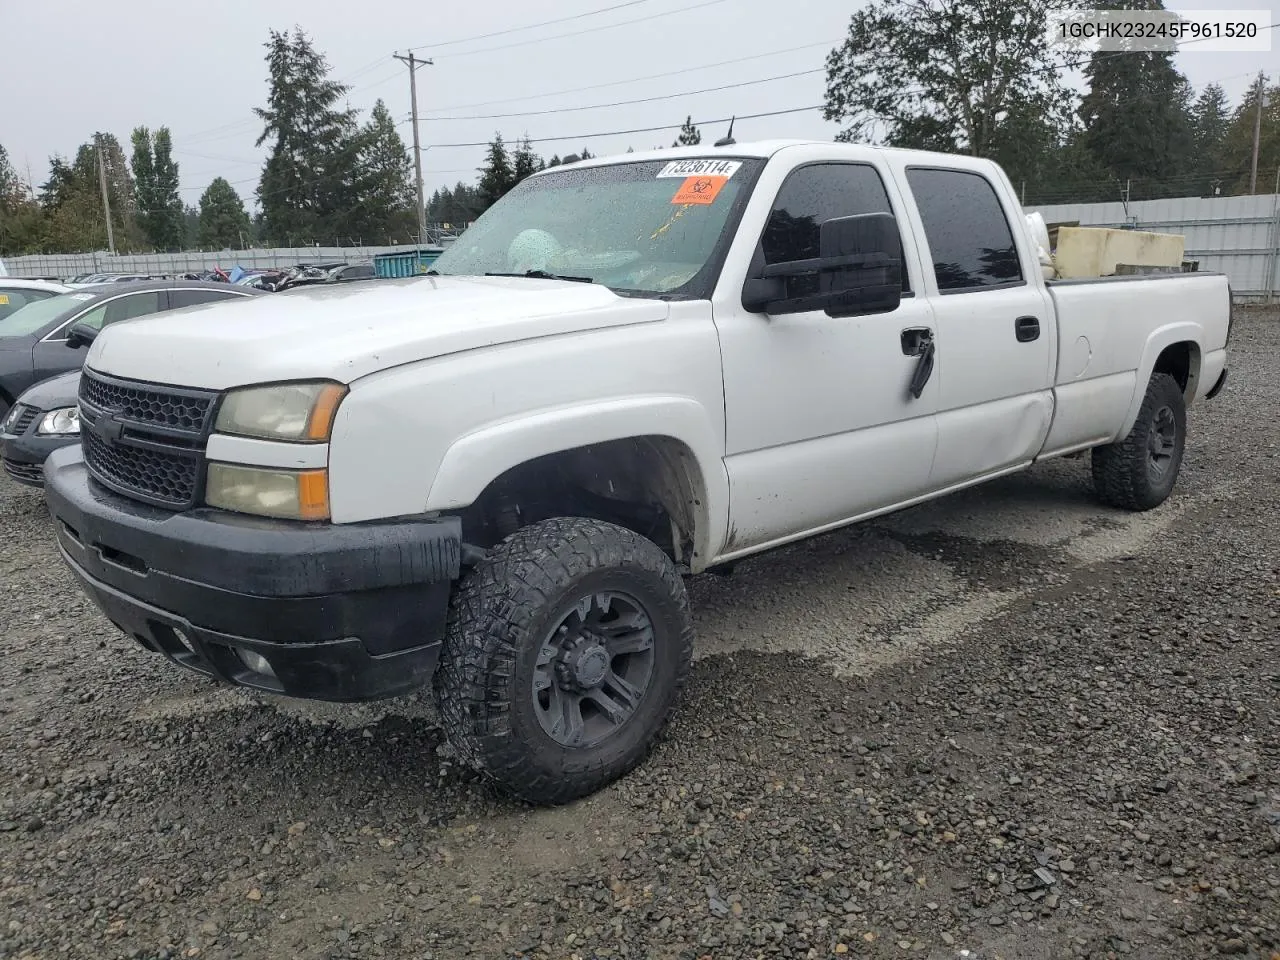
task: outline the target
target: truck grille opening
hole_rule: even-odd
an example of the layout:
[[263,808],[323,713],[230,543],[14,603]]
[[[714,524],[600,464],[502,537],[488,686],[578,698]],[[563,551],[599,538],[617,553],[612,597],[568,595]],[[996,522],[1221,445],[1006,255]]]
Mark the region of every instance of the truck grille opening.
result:
[[117,413],[123,420],[173,427],[199,435],[204,433],[215,396],[191,391],[174,392],[163,391],[139,384],[132,385],[119,381],[110,381],[85,371],[80,384],[80,399],[97,409]]
[[86,465],[92,476],[109,489],[146,503],[178,510],[194,506],[201,497],[205,470],[204,452],[217,399],[217,393],[110,378],[86,368],[82,374],[79,393],[81,412],[81,440]]

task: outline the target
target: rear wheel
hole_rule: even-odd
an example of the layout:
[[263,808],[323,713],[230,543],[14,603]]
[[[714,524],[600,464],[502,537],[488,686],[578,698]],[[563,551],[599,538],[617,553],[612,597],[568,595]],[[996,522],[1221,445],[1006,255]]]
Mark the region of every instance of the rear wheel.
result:
[[1134,511],[1149,510],[1163,503],[1171,493],[1179,474],[1184,452],[1186,429],[1185,398],[1176,380],[1168,374],[1158,372],[1152,376],[1133,428],[1123,441],[1094,449],[1092,453],[1092,469],[1095,491],[1106,504]]
[[436,682],[436,696],[446,733],[461,756],[508,791],[536,804],[559,804],[587,795],[628,772],[642,760],[667,719],[692,660],[692,629],[684,583],[670,560],[656,545],[630,530],[593,519],[561,518],[530,525],[503,541],[462,581],[455,595]]

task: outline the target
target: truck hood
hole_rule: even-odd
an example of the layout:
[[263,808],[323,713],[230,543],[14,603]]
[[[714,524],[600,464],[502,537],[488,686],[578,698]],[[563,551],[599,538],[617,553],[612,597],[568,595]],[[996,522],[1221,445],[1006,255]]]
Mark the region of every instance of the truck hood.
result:
[[412,278],[301,288],[239,301],[225,301],[177,310],[108,327],[94,340],[85,365],[112,376],[217,390],[248,384],[303,379],[330,379],[347,384],[376,371],[453,353],[531,339],[666,319],[669,311],[664,301],[621,297],[602,285],[523,278],[424,276]]

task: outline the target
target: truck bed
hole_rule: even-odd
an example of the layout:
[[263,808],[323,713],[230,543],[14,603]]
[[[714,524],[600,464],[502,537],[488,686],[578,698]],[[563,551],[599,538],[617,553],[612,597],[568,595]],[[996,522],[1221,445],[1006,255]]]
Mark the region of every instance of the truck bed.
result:
[[1044,453],[1052,454],[1112,440],[1129,424],[1134,401],[1165,345],[1192,338],[1207,346],[1204,355],[1193,358],[1192,380],[1187,385],[1187,401],[1199,399],[1212,387],[1222,369],[1230,314],[1230,292],[1226,274],[1198,272],[1121,276],[1050,281],[1047,285],[1058,319],[1058,359],[1055,379],[1055,415]]

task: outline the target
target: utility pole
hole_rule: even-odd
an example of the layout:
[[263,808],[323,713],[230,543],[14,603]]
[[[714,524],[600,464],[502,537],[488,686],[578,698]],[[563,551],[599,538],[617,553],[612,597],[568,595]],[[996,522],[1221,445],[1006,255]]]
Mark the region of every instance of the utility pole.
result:
[[95,135],[95,149],[97,154],[100,185],[104,210],[109,252],[115,255],[114,237],[109,204],[105,164],[100,137]]
[[1258,76],[1257,101],[1253,141],[1251,175],[1250,194],[1256,194],[1257,173],[1262,116],[1264,100],[1264,73],[1260,70]]
[[416,93],[416,67],[420,65],[434,65],[431,59],[416,59],[411,49],[406,56],[394,55],[395,59],[407,64],[409,68],[416,186],[419,239],[419,244],[426,244],[426,215],[419,131],[419,116]]

